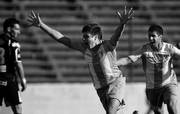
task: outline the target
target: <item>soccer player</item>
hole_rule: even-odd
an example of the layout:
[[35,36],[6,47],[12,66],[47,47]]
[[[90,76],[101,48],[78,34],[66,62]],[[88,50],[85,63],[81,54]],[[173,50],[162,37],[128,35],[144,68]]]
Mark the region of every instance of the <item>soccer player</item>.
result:
[[148,36],[149,42],[145,44],[138,50],[134,52],[134,54],[127,56],[129,57],[120,58],[117,62],[118,65],[121,66],[136,62],[139,59],[143,60],[142,61],[143,70],[144,70],[146,78],[146,94],[147,98],[149,101],[151,109],[153,110],[155,114],[163,114],[163,103],[167,105],[167,107],[169,114],[178,114],[178,109],[177,105],[178,103],[177,78],[175,72],[173,68],[172,60],[174,55],[176,55],[180,56],[180,50],[171,44],[167,43],[163,41],[163,29],[160,25],[154,24],[149,27],[148,34]]
[[123,13],[117,12],[120,22],[117,28],[114,33],[110,39],[111,40],[103,40],[102,37],[102,33],[101,29],[99,25],[93,23],[85,25],[82,29],[82,39],[75,39],[65,36],[61,33],[45,24],[41,19],[38,13],[37,14],[33,12],[30,14],[29,21],[32,25],[37,27],[41,29],[51,36],[54,39],[70,48],[80,51],[84,56],[84,57],[88,64],[92,79],[94,86],[106,112],[106,114],[116,114],[116,113],[123,102],[123,96],[125,84],[125,77],[123,77],[121,72],[116,64],[116,49],[118,42],[119,38],[121,35],[124,27],[127,22],[131,19],[132,19],[133,11],[131,8],[128,12],[125,7]]
[[3,98],[6,105],[7,106],[11,106],[12,110],[14,114],[22,114],[22,104],[21,106],[22,101],[20,95],[20,88],[22,92],[23,91],[26,89],[26,79],[25,79],[23,67],[21,59],[20,50],[20,45],[18,41],[16,39],[20,33],[20,26],[19,21],[14,18],[9,18],[5,20],[3,24],[3,29],[4,33],[0,35],[0,106],[2,106],[2,104]]

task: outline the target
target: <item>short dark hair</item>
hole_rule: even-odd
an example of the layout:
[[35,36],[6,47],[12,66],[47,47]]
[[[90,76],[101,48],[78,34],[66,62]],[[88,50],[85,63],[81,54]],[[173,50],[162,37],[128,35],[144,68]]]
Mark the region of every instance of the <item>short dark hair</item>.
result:
[[7,28],[9,27],[13,27],[15,23],[16,24],[19,24],[19,21],[17,19],[13,18],[8,18],[4,21],[3,26],[3,31],[6,32],[7,32]]
[[149,28],[148,32],[152,32],[156,31],[158,34],[163,35],[163,29],[160,25],[156,24],[152,24]]
[[99,35],[99,39],[102,39],[102,33],[101,29],[99,25],[95,23],[90,23],[92,24],[88,24],[83,27],[82,32],[83,33],[88,32],[94,35],[98,34]]

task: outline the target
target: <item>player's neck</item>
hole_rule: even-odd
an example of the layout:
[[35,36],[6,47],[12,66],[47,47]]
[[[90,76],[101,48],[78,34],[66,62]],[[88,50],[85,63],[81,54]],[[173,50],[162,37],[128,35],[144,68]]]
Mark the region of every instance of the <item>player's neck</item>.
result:
[[159,43],[154,43],[156,44],[152,45],[153,50],[154,50],[158,51],[162,49],[163,43],[164,42],[157,42]]

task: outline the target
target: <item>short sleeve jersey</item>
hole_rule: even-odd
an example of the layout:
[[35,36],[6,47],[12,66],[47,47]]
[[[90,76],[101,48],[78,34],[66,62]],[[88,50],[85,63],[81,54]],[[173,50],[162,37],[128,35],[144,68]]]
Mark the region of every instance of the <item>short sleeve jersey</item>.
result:
[[[156,88],[169,84],[177,84],[177,80],[176,75],[173,69],[172,59],[174,54],[174,51],[175,47],[171,44],[163,42],[162,48],[158,51],[154,51],[151,47],[149,43],[144,45],[139,51],[136,52],[137,56],[141,57],[143,66],[143,69],[145,73],[146,77],[146,88]],[[129,56],[129,57],[133,62],[133,60],[135,56]]]
[[6,35],[5,34],[1,34],[3,35],[0,35],[0,72],[4,72],[15,73],[15,68],[14,66],[16,62],[21,62],[20,47],[20,45],[16,40],[12,39]]

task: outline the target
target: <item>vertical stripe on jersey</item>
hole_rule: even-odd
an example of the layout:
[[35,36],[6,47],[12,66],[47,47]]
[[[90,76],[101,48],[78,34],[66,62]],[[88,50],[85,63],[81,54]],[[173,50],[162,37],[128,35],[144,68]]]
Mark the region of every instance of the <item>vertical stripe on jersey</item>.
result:
[[103,56],[104,55],[100,53],[106,53],[103,46],[100,46],[99,49],[100,50],[103,52],[96,52],[96,53],[94,56],[92,51],[93,58],[92,61],[94,70],[96,74],[96,76],[98,79],[101,86],[108,84],[107,83],[107,82],[104,70],[107,70],[101,67],[103,67],[103,66],[101,62],[103,61],[101,60]]
[[101,87],[100,82],[95,72],[95,70],[93,66],[93,64],[89,64],[89,68],[92,80],[93,80],[94,85],[96,88],[100,88]]
[[163,79],[162,70],[163,65],[162,67],[163,63],[157,63],[155,64],[154,65],[154,80],[155,84],[154,82],[155,85],[153,86],[156,86],[156,83],[162,83]]

